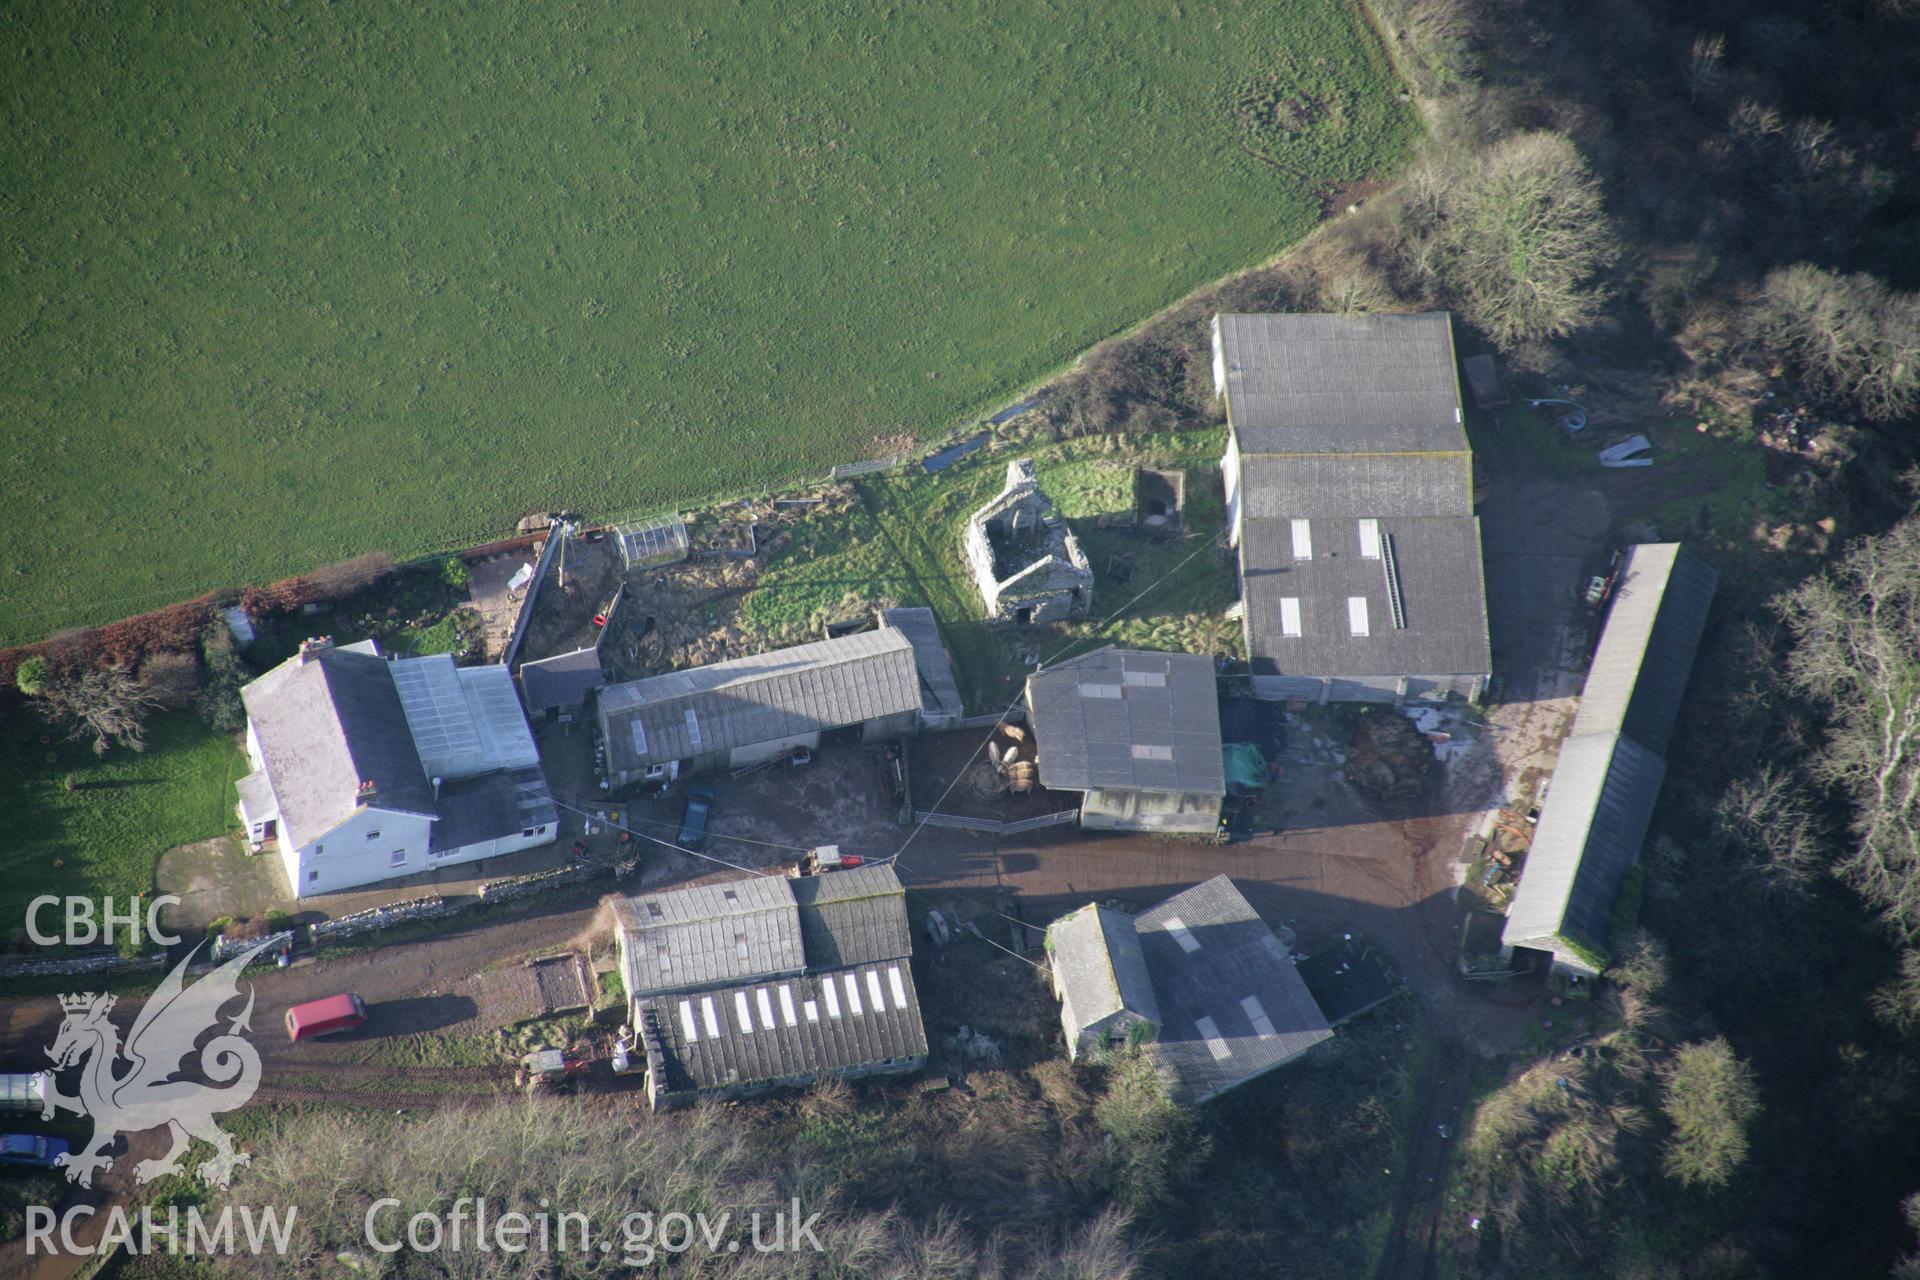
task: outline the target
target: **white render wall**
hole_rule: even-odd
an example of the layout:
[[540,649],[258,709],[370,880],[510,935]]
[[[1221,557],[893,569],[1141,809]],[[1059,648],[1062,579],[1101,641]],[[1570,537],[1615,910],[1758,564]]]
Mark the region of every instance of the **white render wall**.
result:
[[[429,867],[428,849],[433,821],[424,817],[365,807],[305,846],[283,849],[290,884],[296,897],[310,897],[419,873]],[[402,850],[406,855],[403,865],[392,866],[392,854]]]
[[[365,808],[318,839],[295,850],[282,843],[283,862],[296,899],[333,893],[553,843],[558,837],[558,823],[535,828],[531,836],[516,832],[435,855],[429,853],[434,821],[415,815]],[[394,851],[404,851],[406,858],[402,866],[391,865]],[[367,838],[377,831],[378,839]]]
[[730,768],[742,768],[781,758],[797,747],[818,749],[821,737],[819,730],[762,743],[751,744],[735,748],[731,751],[728,762]]
[[1238,548],[1242,532],[1242,506],[1240,457],[1236,437],[1229,431],[1226,450],[1221,465],[1223,475],[1229,532],[1229,546]]
[[1112,789],[1094,789],[1084,793],[1079,824],[1086,830],[1123,830],[1213,835],[1217,830],[1222,801],[1220,796],[1144,792]]

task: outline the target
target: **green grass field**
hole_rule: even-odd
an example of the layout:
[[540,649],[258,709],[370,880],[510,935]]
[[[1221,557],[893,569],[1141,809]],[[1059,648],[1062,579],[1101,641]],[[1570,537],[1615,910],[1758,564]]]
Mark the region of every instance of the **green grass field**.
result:
[[[214,837],[237,826],[233,782],[246,772],[246,759],[230,735],[212,733],[191,711],[163,712],[149,719],[147,751],[138,754],[120,747],[99,758],[82,742],[39,742],[46,729],[30,712],[16,709],[0,717],[0,791],[16,804],[7,838],[0,842],[0,919],[9,931],[21,927],[29,899],[44,893],[115,897],[122,904],[131,894],[152,892],[154,864],[160,853],[177,845]],[[76,788],[67,792],[63,779],[73,776]]]
[[9,499],[0,512],[0,644],[154,607],[214,586],[272,578],[373,548],[404,556],[494,537],[523,512],[562,503],[602,516],[760,487],[872,454],[881,437],[943,434],[1198,284],[1276,252],[1314,225],[1325,185],[1394,169],[1418,126],[1351,0],[1197,0],[1117,6],[1051,2],[900,5],[854,0],[769,7],[700,0],[673,6],[452,4],[396,7],[25,3],[0,11],[0,308],[7,356],[0,405]]

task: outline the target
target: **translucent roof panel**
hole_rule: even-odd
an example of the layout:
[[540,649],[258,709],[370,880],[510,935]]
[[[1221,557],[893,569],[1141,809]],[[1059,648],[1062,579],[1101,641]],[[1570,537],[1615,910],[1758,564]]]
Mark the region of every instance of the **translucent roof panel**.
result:
[[391,673],[423,766],[430,777],[461,778],[501,770],[537,766],[539,757],[510,676],[503,665],[457,668],[449,654],[393,661]]

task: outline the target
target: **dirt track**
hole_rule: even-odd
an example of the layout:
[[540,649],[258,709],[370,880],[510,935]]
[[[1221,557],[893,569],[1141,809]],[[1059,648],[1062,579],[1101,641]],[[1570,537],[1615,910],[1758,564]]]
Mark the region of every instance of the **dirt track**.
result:
[[[1521,1043],[1538,1010],[1534,999],[1466,983],[1454,972],[1454,874],[1462,843],[1484,808],[1507,785],[1548,764],[1578,684],[1577,612],[1570,596],[1581,574],[1606,545],[1607,505],[1591,490],[1520,476],[1495,494],[1485,510],[1488,582],[1497,668],[1508,673],[1507,702],[1486,718],[1492,750],[1461,761],[1412,816],[1393,819],[1330,817],[1226,847],[1138,837],[1095,837],[1056,831],[1000,842],[950,830],[921,830],[899,866],[910,889],[1012,889],[1033,923],[1094,898],[1150,903],[1222,872],[1232,876],[1264,916],[1295,930],[1303,942],[1358,931],[1387,951],[1445,1035],[1419,1088],[1423,1104],[1379,1276],[1427,1275],[1451,1142],[1436,1127],[1457,1131],[1466,1085],[1466,1050],[1490,1054]],[[598,912],[598,890],[531,915],[265,975],[253,1024],[269,1071],[371,1082],[412,1072],[352,1063],[352,1046],[266,1044],[287,1005],[348,989],[398,1011],[392,1032],[475,1028],[454,994],[462,980],[499,961],[555,950],[592,933]],[[905,835],[867,801],[850,808],[823,775],[755,778],[749,785],[791,795],[796,780],[824,793],[816,812],[769,814],[736,810],[717,829],[716,851],[744,866],[768,866],[790,855],[782,849],[727,841],[726,831],[789,842],[857,838],[871,857],[893,853]],[[40,1062],[59,1022],[55,999],[0,1000],[0,1066],[28,1070]],[[475,1092],[374,1091],[366,1099],[379,1105],[430,1107],[473,1100]],[[304,1080],[262,1087],[260,1102],[298,1102],[329,1096],[326,1086]],[[737,875],[670,854],[662,884]],[[128,1193],[119,1178],[136,1157],[127,1155],[89,1200]],[[15,1250],[0,1251],[0,1272],[12,1274],[23,1262]],[[457,1072],[483,1085],[491,1079],[484,1068]],[[130,999],[116,1014],[129,1022],[139,1002]]]

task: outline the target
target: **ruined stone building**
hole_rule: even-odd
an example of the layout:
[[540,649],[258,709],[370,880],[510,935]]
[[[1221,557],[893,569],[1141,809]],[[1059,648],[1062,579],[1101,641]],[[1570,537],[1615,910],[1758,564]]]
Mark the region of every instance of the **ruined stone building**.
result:
[[965,534],[965,553],[991,621],[1024,624],[1054,623],[1086,618],[1091,606],[1093,575],[1084,551],[1037,483],[1031,458],[1009,462],[1006,483],[1001,493],[971,516]]

